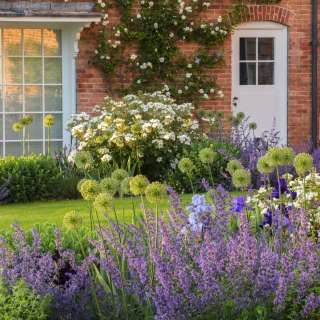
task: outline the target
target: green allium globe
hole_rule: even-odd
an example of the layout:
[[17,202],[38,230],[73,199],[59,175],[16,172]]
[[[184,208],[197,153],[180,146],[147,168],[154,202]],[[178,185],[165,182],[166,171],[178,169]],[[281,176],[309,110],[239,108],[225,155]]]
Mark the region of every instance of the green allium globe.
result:
[[210,148],[205,148],[201,150],[200,150],[199,154],[199,158],[202,163],[205,164],[209,165],[213,164],[213,163],[217,156],[217,153],[215,152]]
[[119,191],[120,184],[119,181],[113,178],[109,177],[105,178],[100,181],[100,187],[103,192],[106,192],[113,196]]
[[153,182],[146,187],[145,193],[147,200],[151,203],[155,204],[157,203],[166,197],[167,193],[167,186],[159,182]]
[[298,175],[302,176],[303,175],[312,170],[313,166],[313,158],[310,154],[306,153],[301,153],[297,155],[294,160],[294,167]]
[[77,153],[76,153],[74,161],[77,168],[80,169],[88,170],[88,169],[92,168],[94,161],[92,156],[90,152],[86,151],[81,151]]
[[279,150],[281,150],[281,164],[285,166],[288,166],[293,164],[294,156],[294,152],[292,148],[288,147],[283,147]]
[[19,122],[17,122],[12,125],[12,130],[17,133],[19,132],[23,129],[23,125]]
[[233,173],[232,178],[232,180],[233,184],[236,188],[243,189],[247,188],[251,182],[251,173],[248,171],[244,169],[238,169]]
[[130,183],[131,177],[128,177],[124,179],[123,180],[120,185],[120,192],[121,196],[128,195],[130,194]]
[[74,210],[69,212],[68,212],[64,215],[63,222],[64,227],[69,230],[74,230],[78,229],[82,226],[83,222],[83,219],[81,215]]
[[27,115],[20,119],[20,121],[19,121],[22,126],[27,126],[31,124],[32,124],[33,120],[33,119],[31,115]]
[[227,165],[227,169],[226,167],[227,172],[231,175],[233,175],[234,172],[239,169],[243,169],[243,167],[239,160],[237,160],[233,159],[235,160],[230,160]]
[[51,114],[49,114],[45,116],[43,120],[43,123],[46,128],[51,128],[55,123],[55,117]]
[[91,201],[93,201],[97,195],[100,191],[101,190],[100,187],[99,183],[97,181],[93,180],[86,179],[86,180],[82,182],[80,186],[80,190],[79,190],[84,200]]
[[270,165],[274,167],[278,167],[283,165],[283,159],[282,152],[282,148],[276,147],[274,147],[269,149],[266,155],[269,160]]
[[112,207],[113,199],[112,195],[110,193],[106,192],[101,192],[103,193],[98,194],[94,201],[94,207],[98,213],[102,214],[106,213],[107,210]]
[[142,175],[138,175],[132,178],[131,178],[129,183],[130,185],[130,191],[133,195],[137,196],[142,195],[144,194],[146,189],[149,184],[149,180],[144,176]]
[[262,174],[267,175],[272,173],[274,169],[273,165],[272,167],[269,160],[267,156],[263,156],[258,160],[257,165],[257,170]]
[[128,172],[126,170],[122,169],[117,169],[112,172],[111,177],[112,178],[119,182],[120,183],[126,178],[129,176]]
[[179,170],[183,173],[191,177],[195,170],[195,166],[191,159],[189,158],[183,158],[179,161],[178,166]]
[[255,122],[251,122],[250,124],[249,122],[249,129],[252,130],[256,130],[257,128],[257,124]]

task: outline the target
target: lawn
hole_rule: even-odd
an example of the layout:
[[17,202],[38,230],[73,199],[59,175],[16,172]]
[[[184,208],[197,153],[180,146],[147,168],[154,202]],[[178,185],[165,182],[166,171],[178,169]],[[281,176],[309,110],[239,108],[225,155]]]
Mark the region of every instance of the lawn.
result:
[[[83,200],[66,200],[62,201],[58,201],[40,202],[17,204],[0,205],[0,230],[9,229],[12,224],[17,223],[22,227],[26,229],[31,228],[34,224],[51,223],[60,226],[62,225],[64,215],[69,211],[75,210],[83,215],[85,225],[89,225],[88,203]],[[136,198],[137,199],[124,198],[126,199],[115,199],[115,207],[120,221],[130,222],[132,218],[133,206],[139,211],[140,205],[140,199]],[[185,206],[190,201],[191,195],[186,194],[182,196],[182,202]],[[164,200],[159,206],[160,210],[165,211],[168,207],[168,200]],[[146,206],[151,208],[152,206],[146,202]]]

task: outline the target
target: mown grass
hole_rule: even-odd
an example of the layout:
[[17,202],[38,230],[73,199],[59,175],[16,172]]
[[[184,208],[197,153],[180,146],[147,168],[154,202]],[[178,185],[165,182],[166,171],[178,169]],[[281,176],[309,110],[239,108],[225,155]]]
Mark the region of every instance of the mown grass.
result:
[[[31,228],[34,224],[50,223],[55,224],[60,227],[62,226],[64,215],[70,211],[75,210],[81,214],[86,225],[90,225],[89,209],[87,201],[82,200],[66,200],[62,201],[58,201],[40,202],[4,205],[0,206],[0,230],[8,230],[14,224],[19,224],[22,228],[27,229]],[[131,223],[134,209],[137,213],[140,211],[140,206],[141,200],[138,198],[126,198],[122,199],[115,199],[115,206],[118,220]],[[160,211],[165,212],[169,206],[169,200],[167,199],[162,201],[159,207]],[[186,194],[181,197],[182,205],[186,205],[191,199],[192,195]],[[154,207],[146,201],[145,202],[146,207],[151,208]],[[99,217],[103,222],[103,215]]]

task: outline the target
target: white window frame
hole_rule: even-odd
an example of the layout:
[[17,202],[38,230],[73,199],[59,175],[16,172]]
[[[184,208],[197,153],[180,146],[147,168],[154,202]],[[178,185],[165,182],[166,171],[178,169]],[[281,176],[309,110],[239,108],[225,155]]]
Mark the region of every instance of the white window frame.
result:
[[71,147],[71,137],[70,132],[67,131],[66,125],[72,114],[77,113],[77,78],[76,74],[77,66],[77,59],[79,51],[78,44],[81,32],[84,28],[89,27],[92,22],[98,23],[101,19],[98,15],[97,16],[83,17],[4,17],[0,17],[0,28],[36,28],[61,30],[62,52],[62,110],[63,132],[63,146]]

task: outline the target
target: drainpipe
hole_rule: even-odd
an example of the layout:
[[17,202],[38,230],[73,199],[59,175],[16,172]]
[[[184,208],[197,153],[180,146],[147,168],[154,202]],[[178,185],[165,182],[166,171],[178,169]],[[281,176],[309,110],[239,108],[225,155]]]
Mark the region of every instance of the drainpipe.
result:
[[311,124],[312,149],[316,149],[318,142],[318,0],[312,0],[312,110],[311,117],[312,115]]

